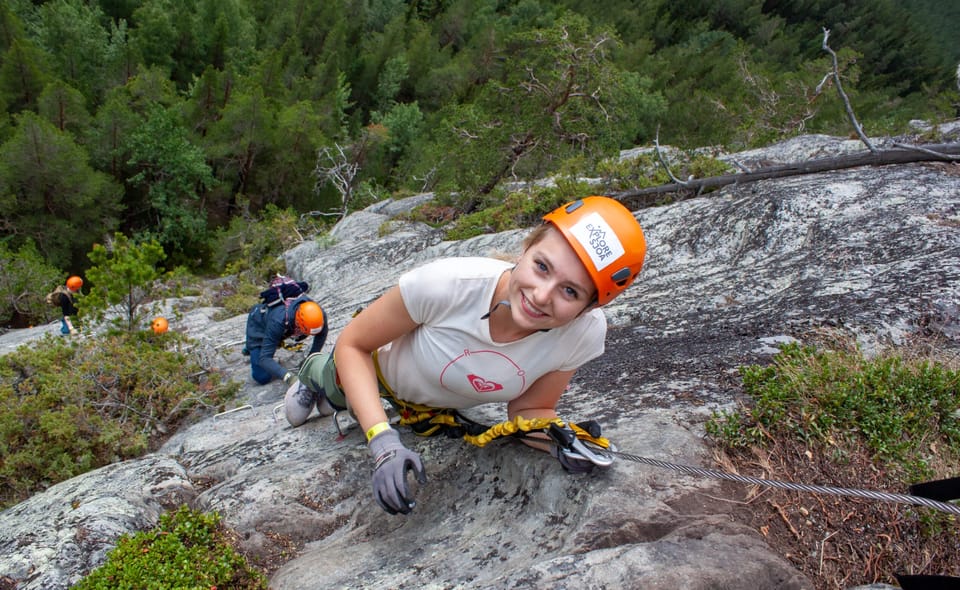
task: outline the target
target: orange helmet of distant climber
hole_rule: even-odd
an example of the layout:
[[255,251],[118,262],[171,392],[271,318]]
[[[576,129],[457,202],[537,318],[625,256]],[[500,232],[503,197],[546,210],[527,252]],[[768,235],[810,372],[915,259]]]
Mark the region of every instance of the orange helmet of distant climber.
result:
[[152,321],[151,328],[154,333],[158,334],[167,333],[169,326],[168,321],[163,317],[158,316]]
[[74,292],[78,292],[81,288],[83,284],[83,281],[81,277],[75,275],[69,277],[66,282],[66,286],[70,291]]
[[304,301],[298,306],[295,317],[295,322],[297,330],[302,334],[316,335],[321,332],[325,324],[325,318],[322,308],[316,303],[312,301]]
[[562,206],[544,216],[544,220],[552,224],[561,232],[585,267],[597,290],[597,305],[605,305],[627,288],[639,274],[643,264],[646,251],[646,243],[642,228],[632,213],[621,203],[609,197],[589,196]]

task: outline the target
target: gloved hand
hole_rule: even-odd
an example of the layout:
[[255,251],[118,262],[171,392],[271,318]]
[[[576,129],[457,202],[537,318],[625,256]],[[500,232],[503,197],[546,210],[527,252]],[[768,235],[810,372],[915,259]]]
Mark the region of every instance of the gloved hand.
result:
[[398,431],[391,429],[387,429],[373,437],[369,443],[369,449],[376,463],[373,475],[373,486],[374,496],[380,506],[390,514],[408,514],[415,505],[413,494],[409,489],[406,478],[407,471],[413,471],[420,485],[426,483],[426,475],[420,456],[415,452],[408,449],[401,443]]
[[551,445],[550,450],[551,455],[557,459],[566,471],[570,473],[591,473],[596,465],[592,462],[588,460],[571,456],[569,451],[557,445]]

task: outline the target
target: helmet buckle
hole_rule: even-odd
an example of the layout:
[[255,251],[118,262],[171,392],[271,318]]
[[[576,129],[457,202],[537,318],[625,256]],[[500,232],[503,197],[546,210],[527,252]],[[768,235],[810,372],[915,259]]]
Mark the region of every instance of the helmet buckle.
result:
[[617,271],[611,275],[611,279],[616,283],[621,286],[626,281],[630,278],[631,273],[629,268],[625,267]]

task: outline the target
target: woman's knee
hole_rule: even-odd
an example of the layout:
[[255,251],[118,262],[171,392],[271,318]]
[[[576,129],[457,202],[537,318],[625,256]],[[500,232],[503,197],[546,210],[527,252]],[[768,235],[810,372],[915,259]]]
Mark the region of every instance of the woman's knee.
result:
[[313,410],[316,400],[316,396],[308,389],[299,382],[295,382],[287,391],[285,395],[284,402],[285,416],[287,420],[293,427],[297,427],[305,423]]

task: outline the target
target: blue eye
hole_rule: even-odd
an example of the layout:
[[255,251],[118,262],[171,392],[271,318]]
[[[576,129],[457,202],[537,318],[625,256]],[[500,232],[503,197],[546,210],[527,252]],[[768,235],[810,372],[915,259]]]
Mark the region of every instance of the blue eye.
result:
[[548,270],[547,265],[539,261],[535,261],[535,264],[538,270],[542,272],[546,272]]
[[580,298],[579,297],[579,292],[576,290],[570,287],[566,287],[565,286],[564,291],[567,297],[574,299]]

